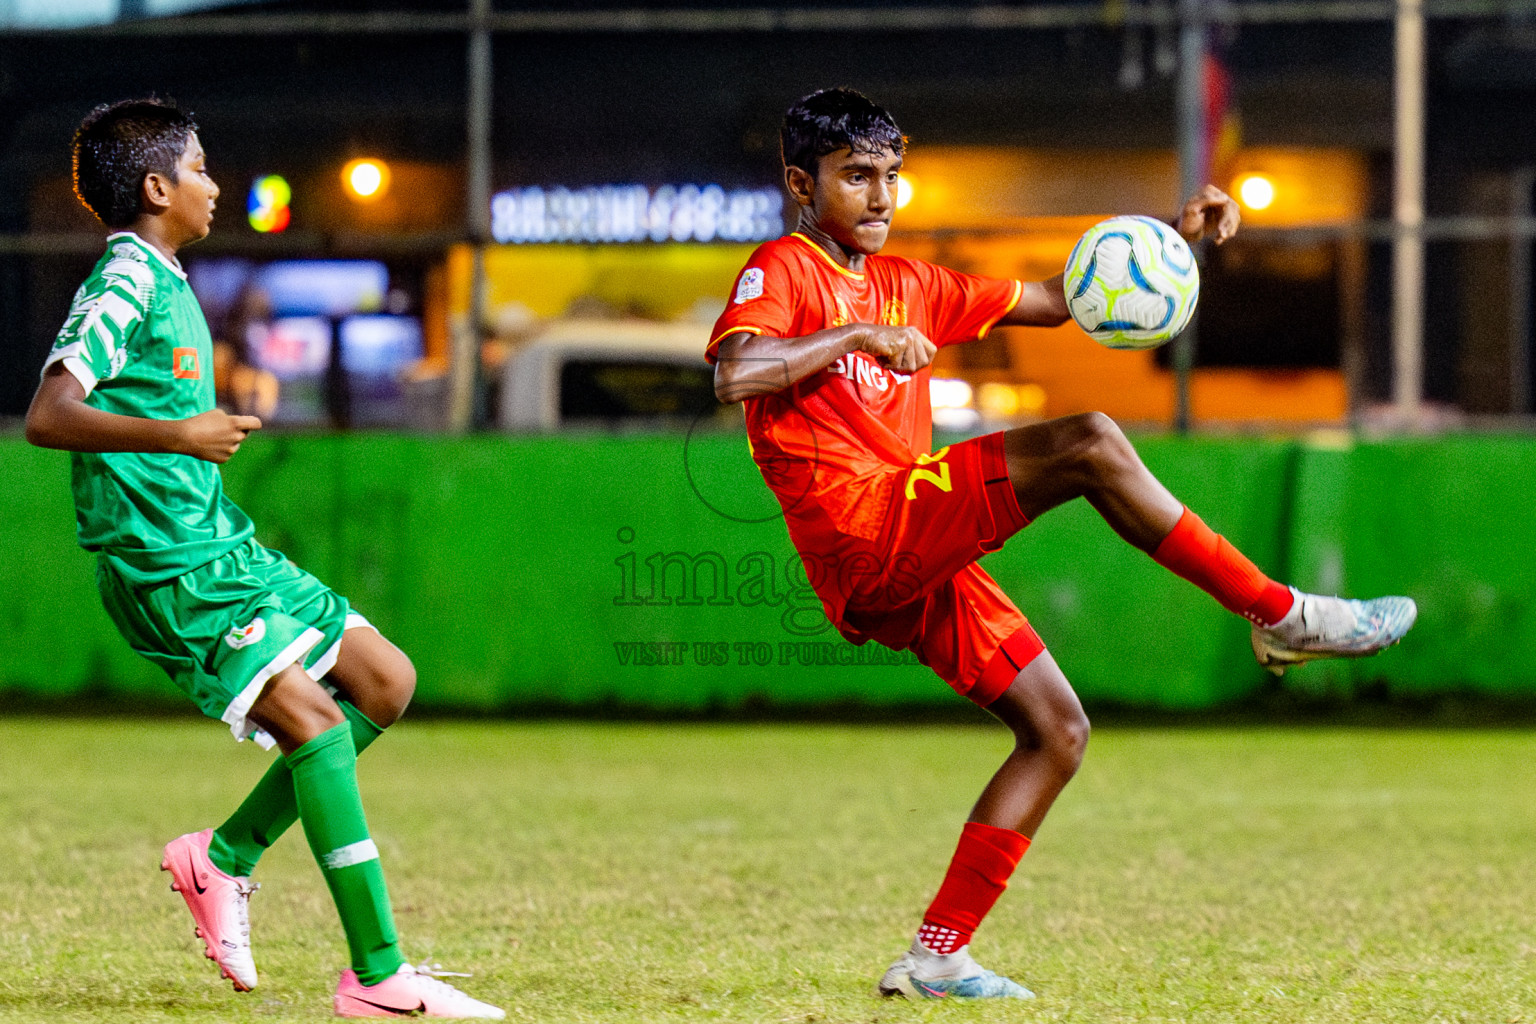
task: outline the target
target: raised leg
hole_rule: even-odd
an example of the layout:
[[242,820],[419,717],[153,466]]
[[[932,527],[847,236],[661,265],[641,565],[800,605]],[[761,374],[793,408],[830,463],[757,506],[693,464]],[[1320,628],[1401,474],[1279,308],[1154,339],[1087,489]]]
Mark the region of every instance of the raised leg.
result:
[[1085,413],[1007,431],[1003,436],[1009,476],[1023,514],[1031,521],[1051,509],[1080,496],[1086,499],[1124,540],[1150,554],[1175,527],[1185,508],[1146,468],[1133,447],[1111,418],[1099,413]]
[[1152,556],[1158,563],[1212,595],[1224,607],[1264,627],[1278,624],[1295,604],[1291,589],[1269,578],[1229,542],[1209,529],[1200,518],[1181,504],[1145,467],[1133,447],[1110,417],[1091,412],[1014,430],[1004,434],[1009,476],[1022,512],[1030,519],[1073,498],[1084,497],[1122,538]]
[[1224,537],[1218,535],[1153,477],[1115,423],[1104,414],[1088,413],[1009,431],[1004,436],[1009,477],[1022,512],[1029,520],[1076,497],[1084,497],[1122,538],[1152,556],[1159,564],[1206,591],[1225,608],[1253,622],[1252,645],[1258,661],[1278,674],[1291,665],[1318,658],[1370,656],[1400,641],[1416,620],[1416,604],[1407,596],[1358,601],[1298,592],[1268,577]]

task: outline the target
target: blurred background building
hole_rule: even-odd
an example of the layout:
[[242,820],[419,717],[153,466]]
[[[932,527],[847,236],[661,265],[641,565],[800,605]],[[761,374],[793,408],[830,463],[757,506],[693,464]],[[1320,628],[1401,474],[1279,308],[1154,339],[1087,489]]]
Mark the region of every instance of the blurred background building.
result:
[[[788,103],[816,87],[851,84],[890,108],[912,141],[890,250],[974,272],[1039,279],[1058,272],[1076,235],[1097,218],[1120,211],[1172,216],[1192,166],[1243,200],[1245,232],[1208,256],[1186,411],[1199,426],[1266,427],[1402,420],[1404,356],[1394,356],[1394,122],[1402,65],[1394,3],[1347,0],[1123,0],[1005,5],[916,4],[556,3],[212,3],[193,0],[0,0],[0,416],[21,416],[74,288],[100,252],[101,229],[70,194],[68,140],[92,104],[154,92],[195,111],[222,196],[212,237],[182,254],[220,346],[220,387],[227,403],[288,425],[548,428],[569,422],[690,421],[716,412],[701,352],[736,271],[756,244],[793,226],[779,187],[777,124]],[[1419,425],[1530,414],[1533,192],[1536,181],[1536,2],[1472,0],[1429,4],[1424,54],[1422,359],[1409,412]],[[1052,330],[1012,329],[941,354],[940,418],[961,430],[1099,408],[1127,422],[1168,424],[1180,413],[1175,351],[1110,353],[1070,326]]]

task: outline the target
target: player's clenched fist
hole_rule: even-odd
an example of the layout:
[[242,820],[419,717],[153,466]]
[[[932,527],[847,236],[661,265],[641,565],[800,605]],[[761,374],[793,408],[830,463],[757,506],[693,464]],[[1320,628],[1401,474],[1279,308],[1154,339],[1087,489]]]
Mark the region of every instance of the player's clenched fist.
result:
[[912,373],[930,365],[938,348],[918,328],[911,326],[894,326],[870,325],[862,349],[876,357],[882,365],[899,372]]
[[255,416],[231,415],[217,408],[179,422],[180,426],[181,453],[219,464],[227,462],[237,451],[250,432],[261,429],[261,420]]

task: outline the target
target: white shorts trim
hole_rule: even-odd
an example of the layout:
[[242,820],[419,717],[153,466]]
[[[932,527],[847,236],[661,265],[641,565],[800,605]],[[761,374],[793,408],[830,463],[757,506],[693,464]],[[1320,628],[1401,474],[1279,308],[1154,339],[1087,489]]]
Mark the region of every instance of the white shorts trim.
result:
[[247,721],[246,716],[252,706],[259,698],[264,687],[271,678],[304,658],[325,636],[319,629],[309,627],[260,670],[228,706],[220,718],[231,726],[231,731],[238,742],[250,737],[263,749],[270,749],[276,744],[272,737]]
[[[334,696],[335,688],[323,683],[324,678],[334,667],[339,656],[339,652],[342,640],[338,639],[306,670],[315,680],[320,681]],[[348,630],[360,627],[372,627],[371,623],[359,613],[349,610],[344,625],[343,634]]]

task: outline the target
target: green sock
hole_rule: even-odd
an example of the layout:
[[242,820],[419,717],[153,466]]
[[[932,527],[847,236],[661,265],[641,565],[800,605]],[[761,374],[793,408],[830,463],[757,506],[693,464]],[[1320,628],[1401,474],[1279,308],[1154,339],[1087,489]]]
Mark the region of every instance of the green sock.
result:
[[389,899],[376,846],[370,838],[357,784],[355,748],[349,726],[342,722],[287,755],[300,816],[309,844],[330,890],[348,940],[352,967],[364,985],[375,984],[394,973],[405,962],[400,952]]
[[[261,856],[298,819],[298,809],[293,788],[292,773],[285,759],[280,755],[248,796],[224,824],[214,830],[208,851],[211,862],[221,871],[235,877],[248,877],[253,874]],[[384,731],[347,700],[337,700],[338,705],[350,723],[356,753],[360,754]]]

